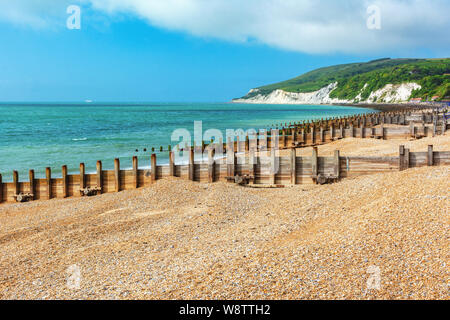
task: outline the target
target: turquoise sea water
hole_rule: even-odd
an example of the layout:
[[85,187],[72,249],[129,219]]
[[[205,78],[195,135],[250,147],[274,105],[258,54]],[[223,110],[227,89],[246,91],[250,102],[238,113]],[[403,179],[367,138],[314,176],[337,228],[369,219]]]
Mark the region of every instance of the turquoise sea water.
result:
[[[278,105],[258,105],[215,103],[182,103],[175,104],[167,103],[151,104],[11,104],[0,104],[0,171],[4,181],[12,181],[12,170],[19,170],[20,181],[28,181],[28,169],[34,169],[37,178],[44,177],[45,167],[50,166],[52,170],[52,176],[57,177],[61,175],[61,165],[67,165],[70,173],[79,172],[79,162],[85,162],[87,172],[95,172],[96,160],[102,160],[104,169],[113,169],[113,158],[121,158],[121,168],[131,167],[131,157],[138,155],[140,167],[148,167],[150,163],[150,151],[152,147],[175,145],[179,142],[171,142],[171,134],[175,129],[186,128],[193,133],[194,121],[203,121],[203,131],[213,128],[222,130],[224,135],[226,129],[265,129],[276,123],[332,117],[372,112],[368,109],[332,106]],[[158,163],[167,162],[168,153],[158,153]],[[147,152],[142,151],[147,147]]]

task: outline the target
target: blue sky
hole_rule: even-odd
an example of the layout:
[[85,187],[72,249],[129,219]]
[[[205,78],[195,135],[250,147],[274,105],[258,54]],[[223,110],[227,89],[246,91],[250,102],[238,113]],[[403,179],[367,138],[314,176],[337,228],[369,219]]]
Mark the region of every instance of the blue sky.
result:
[[[235,2],[212,1],[217,5],[210,7],[200,0],[167,0],[170,4],[166,7],[162,2],[133,0],[61,1],[57,3],[50,0],[43,1],[41,6],[29,5],[31,1],[17,0],[16,4],[4,3],[6,8],[0,15],[0,101],[83,101],[88,98],[97,101],[199,101],[220,102],[244,95],[250,88],[287,79],[322,66],[369,60],[385,57],[449,57],[449,39],[441,29],[449,26],[445,19],[436,19],[450,11],[442,11],[443,2],[435,0],[436,10],[418,27],[386,7],[381,16],[382,30],[367,30],[365,13],[353,0],[342,6],[330,8],[330,19],[341,10],[354,10],[354,16],[340,15],[339,23],[330,29],[322,14],[311,18],[303,26],[302,9],[316,11],[308,0],[299,0],[295,7],[298,17],[287,10],[278,12],[282,0],[266,0],[267,12],[261,16],[242,6],[229,6]],[[81,30],[66,29],[66,6],[73,2],[81,7]],[[415,6],[408,17],[420,14],[420,8],[430,2],[411,1]],[[294,26],[300,30],[311,30],[305,33],[292,31]],[[384,9],[382,0],[379,4]],[[272,7],[274,1],[278,6]]]

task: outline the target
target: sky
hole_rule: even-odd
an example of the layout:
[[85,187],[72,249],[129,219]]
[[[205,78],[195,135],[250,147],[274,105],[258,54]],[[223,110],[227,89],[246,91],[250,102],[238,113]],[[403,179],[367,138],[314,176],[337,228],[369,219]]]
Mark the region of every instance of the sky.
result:
[[[449,18],[450,0],[440,0],[204,0],[0,0],[0,102],[79,102],[87,99],[100,102],[225,102],[244,95],[252,88],[288,79],[317,68],[337,64],[366,61],[388,57],[434,58],[450,56]],[[79,18],[72,9],[68,11],[69,6],[81,8]]]

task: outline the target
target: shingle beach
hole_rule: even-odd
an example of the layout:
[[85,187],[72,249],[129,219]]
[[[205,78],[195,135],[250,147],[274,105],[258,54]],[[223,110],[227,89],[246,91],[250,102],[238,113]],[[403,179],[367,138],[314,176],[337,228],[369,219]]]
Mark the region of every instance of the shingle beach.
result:
[[[208,184],[191,182],[174,178],[160,180],[151,187],[86,198],[58,199],[0,206],[0,299],[449,299],[450,166],[416,168],[400,172],[377,174],[348,179],[329,185],[300,185],[278,189],[246,188],[223,182]],[[436,150],[450,150],[450,136],[443,136],[408,142],[346,139],[319,147],[319,154],[326,154],[340,148],[342,154],[397,154],[399,144],[404,144],[416,151],[425,151],[428,144],[433,144]],[[73,285],[74,269],[78,272],[78,282]]]

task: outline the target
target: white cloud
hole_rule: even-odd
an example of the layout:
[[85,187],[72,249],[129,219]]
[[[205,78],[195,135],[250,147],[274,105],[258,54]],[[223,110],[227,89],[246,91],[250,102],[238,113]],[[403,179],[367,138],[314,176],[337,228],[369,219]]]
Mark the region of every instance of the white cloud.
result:
[[0,0],[0,21],[13,24],[19,26],[30,26],[34,28],[48,28],[54,25],[62,24],[65,22],[63,15],[70,0],[41,0],[37,1],[29,0]]
[[[360,53],[402,48],[407,49],[434,47],[446,49],[450,47],[450,39],[447,35],[450,25],[447,15],[450,10],[450,0],[343,0],[339,1],[331,0],[79,0],[89,5],[89,10],[101,11],[111,15],[124,13],[134,15],[157,27],[184,32],[201,37],[209,37],[238,42],[245,42],[252,39],[264,44],[279,48],[310,53],[324,53],[337,52]],[[11,12],[22,13],[27,22],[47,23],[49,15],[43,16],[39,8],[55,3],[67,2],[54,0],[39,1],[41,7],[24,5],[33,1],[14,0],[9,7],[22,3],[19,10],[9,10],[6,16],[13,20]],[[381,30],[368,30],[366,22],[368,17],[367,8],[371,5],[377,5],[381,10]],[[4,12],[0,17],[5,20]]]

